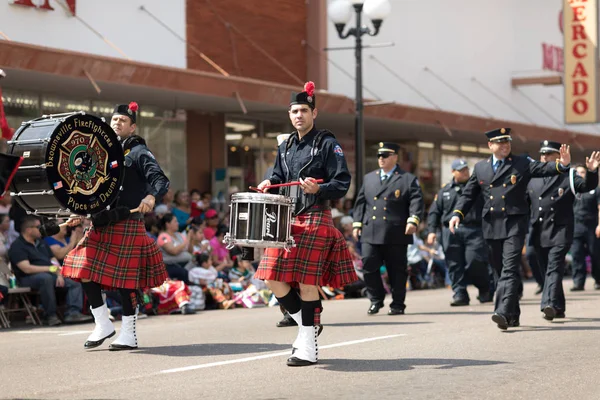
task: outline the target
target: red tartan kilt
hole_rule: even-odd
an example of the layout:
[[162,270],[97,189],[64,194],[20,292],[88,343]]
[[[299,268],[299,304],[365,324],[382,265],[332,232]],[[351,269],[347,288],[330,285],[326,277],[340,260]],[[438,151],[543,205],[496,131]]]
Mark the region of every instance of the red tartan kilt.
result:
[[352,260],[342,233],[334,227],[331,212],[327,210],[305,214],[295,217],[292,221],[292,234],[297,245],[288,252],[282,249],[267,248],[256,272],[254,277],[260,279],[291,283],[300,283],[309,285],[330,286],[338,288],[358,280],[354,269]]
[[160,286],[168,277],[163,261],[162,254],[155,241],[146,234],[143,221],[130,219],[108,226],[100,228],[93,228],[87,231],[84,237],[70,253],[65,257],[62,271],[62,275],[77,281],[88,280],[98,283],[107,289],[117,288],[136,289],[145,289]]

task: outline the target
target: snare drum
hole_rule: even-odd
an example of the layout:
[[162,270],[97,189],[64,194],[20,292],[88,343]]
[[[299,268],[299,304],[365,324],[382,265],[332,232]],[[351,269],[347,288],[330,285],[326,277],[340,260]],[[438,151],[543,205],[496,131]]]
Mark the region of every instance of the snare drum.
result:
[[282,248],[289,249],[295,246],[295,242],[291,234],[291,224],[294,199],[280,195],[248,192],[233,194],[231,198],[230,213],[230,231],[225,235],[224,242],[230,248],[236,245],[259,248]]
[[28,213],[56,217],[67,216],[73,214],[89,216],[110,208],[121,190],[124,168],[124,159],[123,150],[116,134],[109,125],[100,118],[80,112],[46,116],[28,122],[24,122],[8,143],[8,153],[24,158],[10,185],[11,194]]

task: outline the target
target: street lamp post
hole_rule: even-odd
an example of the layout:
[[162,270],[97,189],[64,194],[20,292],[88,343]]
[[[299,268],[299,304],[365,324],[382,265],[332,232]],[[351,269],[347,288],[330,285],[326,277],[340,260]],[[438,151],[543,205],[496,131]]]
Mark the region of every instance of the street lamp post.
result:
[[[329,5],[328,12],[329,17],[335,25],[338,34],[341,39],[345,39],[351,36],[355,36],[355,66],[356,70],[355,83],[356,87],[355,110],[355,134],[356,160],[355,195],[360,190],[365,172],[365,145],[364,136],[363,113],[362,70],[362,35],[376,36],[378,34],[384,18],[389,15],[391,8],[389,0],[335,0]],[[348,30],[345,34],[343,32],[346,25],[350,20],[352,16],[352,10],[354,10],[356,18],[356,25]],[[366,26],[362,26],[361,18],[363,12],[371,20],[374,30]]]

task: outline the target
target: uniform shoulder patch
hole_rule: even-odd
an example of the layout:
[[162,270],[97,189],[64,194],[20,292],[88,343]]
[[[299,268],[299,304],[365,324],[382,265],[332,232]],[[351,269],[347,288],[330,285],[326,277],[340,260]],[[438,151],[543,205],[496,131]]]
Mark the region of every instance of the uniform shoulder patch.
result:
[[333,150],[335,154],[339,156],[344,156],[343,151],[340,145],[338,144],[336,144]]
[[155,159],[155,157],[150,150],[146,150],[144,153],[153,159]]

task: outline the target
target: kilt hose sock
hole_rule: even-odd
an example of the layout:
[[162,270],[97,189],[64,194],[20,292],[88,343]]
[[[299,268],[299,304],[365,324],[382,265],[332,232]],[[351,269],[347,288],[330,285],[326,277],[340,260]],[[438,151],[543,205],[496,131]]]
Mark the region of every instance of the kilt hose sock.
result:
[[124,316],[131,316],[135,315],[135,311],[137,307],[138,303],[137,298],[137,291],[134,289],[118,289],[122,299],[122,307]]
[[82,287],[85,293],[92,308],[96,309],[102,306],[104,303],[102,296],[101,286],[95,282],[90,281],[88,282],[82,282]]
[[322,304],[320,299],[315,301],[301,301],[302,321],[302,326],[316,326],[321,325],[320,316],[322,309]]
[[[103,306],[104,302],[102,295],[101,287],[98,283],[89,281],[91,282],[82,282],[82,287],[85,292],[91,307],[95,309]],[[122,300],[123,315],[128,316],[134,315],[138,303],[137,298],[137,293],[135,289],[119,289]]]
[[279,304],[285,309],[298,325],[302,324],[300,311],[302,307],[302,302],[300,297],[298,291],[291,287],[289,293],[282,297],[277,297]]

